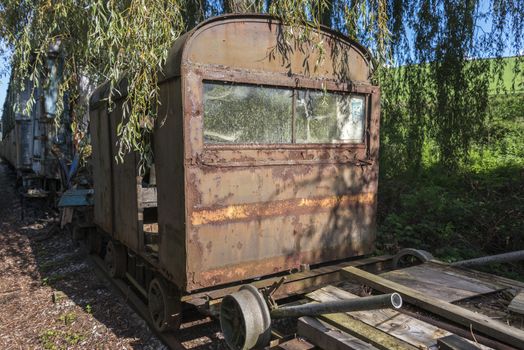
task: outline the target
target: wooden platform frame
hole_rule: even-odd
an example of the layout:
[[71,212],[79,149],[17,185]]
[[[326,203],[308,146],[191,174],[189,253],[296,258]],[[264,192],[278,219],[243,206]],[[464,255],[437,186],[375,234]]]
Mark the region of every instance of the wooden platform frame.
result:
[[469,328],[473,331],[477,331],[520,349],[524,349],[524,331],[508,326],[487,316],[476,313],[461,307],[424,294],[411,288],[406,287],[355,267],[347,267],[342,270],[342,275],[354,282],[361,283],[385,293],[398,292],[402,296],[405,301],[423,309],[434,313],[449,320],[463,325]]

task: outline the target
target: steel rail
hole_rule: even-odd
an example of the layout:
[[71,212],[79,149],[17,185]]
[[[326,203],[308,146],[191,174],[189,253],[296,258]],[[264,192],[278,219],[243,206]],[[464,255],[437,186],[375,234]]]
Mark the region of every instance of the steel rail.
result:
[[129,284],[127,284],[122,280],[112,278],[107,270],[104,262],[100,257],[93,255],[88,255],[87,259],[94,268],[95,272],[100,278],[109,282],[112,288],[117,291],[120,296],[123,297],[126,302],[147,324],[152,332],[167,346],[171,349],[178,350],[187,350],[176,337],[174,332],[167,332],[161,333],[156,331],[150,318],[147,306],[133,290]]

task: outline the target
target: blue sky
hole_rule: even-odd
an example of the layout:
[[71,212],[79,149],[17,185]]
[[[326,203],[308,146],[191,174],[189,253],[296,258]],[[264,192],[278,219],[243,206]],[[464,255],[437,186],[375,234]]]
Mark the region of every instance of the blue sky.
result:
[[[6,61],[7,63],[9,58],[8,54],[4,53],[0,59],[0,72],[1,76],[0,77],[0,112],[3,107],[3,105],[9,80],[9,75],[10,71],[7,67]],[[4,50],[0,50],[1,53]],[[5,70],[4,68],[3,66],[5,66]]]

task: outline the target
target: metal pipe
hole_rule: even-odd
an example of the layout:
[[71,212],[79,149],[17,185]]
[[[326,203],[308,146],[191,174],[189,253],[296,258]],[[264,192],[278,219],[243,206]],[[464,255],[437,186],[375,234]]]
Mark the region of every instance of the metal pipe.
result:
[[495,255],[488,256],[466,260],[459,261],[449,264],[452,266],[479,266],[491,263],[502,263],[516,261],[524,260],[524,250],[517,251]]
[[125,275],[128,280],[141,294],[143,296],[146,298],[148,297],[148,292],[140,285],[138,281],[136,281],[134,277],[130,274],[126,272],[126,274]]
[[402,307],[402,297],[397,293],[387,294],[358,298],[318,303],[309,303],[301,305],[291,306],[274,309],[270,312],[271,318],[297,317],[306,316],[316,316],[324,314],[357,311],[389,308],[398,309]]

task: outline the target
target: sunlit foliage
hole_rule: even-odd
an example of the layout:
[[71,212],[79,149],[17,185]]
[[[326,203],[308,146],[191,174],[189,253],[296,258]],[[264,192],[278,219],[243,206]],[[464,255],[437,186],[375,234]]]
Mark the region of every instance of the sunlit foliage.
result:
[[[509,1],[407,0],[394,0],[389,2],[389,26],[391,33],[391,58],[397,68],[383,70],[380,74],[384,98],[382,120],[383,139],[382,158],[404,166],[384,167],[394,171],[419,170],[426,141],[434,142],[436,146],[433,150],[440,162],[450,169],[455,168],[468,159],[472,143],[483,131],[486,122],[489,93],[511,93],[522,90],[522,55],[513,60],[503,60],[502,56],[517,55],[521,52],[524,23],[524,1],[519,0]],[[503,75],[510,71],[514,87],[508,89]],[[481,59],[488,57],[495,58],[491,60]]]
[[[485,123],[489,83],[494,76],[503,76],[505,60],[472,62],[471,58],[485,56],[500,57],[506,52],[518,53],[522,46],[524,15],[524,0],[347,0],[100,0],[0,0],[0,32],[5,45],[13,51],[12,63],[14,76],[21,82],[23,77],[29,77],[36,85],[45,83],[45,58],[50,46],[59,46],[64,63],[58,101],[65,101],[71,112],[73,130],[79,138],[85,125],[80,124],[86,108],[86,96],[95,85],[109,79],[113,87],[125,76],[129,93],[125,104],[126,116],[119,126],[119,158],[131,151],[139,152],[143,165],[151,162],[150,134],[155,123],[155,111],[158,100],[157,75],[166,59],[168,50],[174,40],[206,18],[228,12],[266,12],[278,17],[292,28],[307,23],[311,29],[323,24],[343,32],[370,49],[375,59],[376,74],[374,79],[383,86],[383,151],[396,156],[395,162],[414,169],[419,165],[422,156],[424,140],[430,138],[436,142],[440,160],[452,168],[467,158],[471,142],[482,130]],[[288,35],[307,36],[307,31],[289,30]],[[521,76],[520,60],[516,60],[514,76]],[[322,50],[322,43],[311,42],[317,49]],[[115,88],[111,99],[119,93]],[[60,103],[58,113],[65,107]]]
[[[24,0],[20,1],[2,0],[0,4],[0,31],[5,44],[13,50],[13,73],[21,85],[22,77],[28,77],[35,82],[35,87],[45,83],[45,79],[38,78],[45,76],[45,59],[50,45],[58,45],[64,60],[64,67],[59,100],[66,96],[74,119],[84,115],[86,104],[85,97],[90,89],[82,89],[81,81],[87,79],[91,87],[109,79],[114,88],[120,79],[126,76],[129,92],[125,105],[126,117],[119,126],[119,156],[120,160],[127,152],[136,151],[141,155],[143,165],[151,162],[151,151],[149,137],[155,122],[155,107],[158,101],[157,74],[164,63],[171,43],[184,32],[210,16],[231,12],[269,12],[292,26],[308,23],[316,27],[322,22],[328,24],[333,14],[333,3],[325,0],[303,0],[299,1],[279,0],[272,1],[248,0],[244,1],[128,0],[91,1],[85,0]],[[359,15],[367,15],[366,26],[373,26],[376,22],[380,28],[375,30],[381,48],[385,47],[386,2],[382,0],[358,1]],[[348,18],[355,15],[349,10],[342,15]],[[74,121],[72,125],[78,129],[82,126]],[[119,94],[115,87],[111,98]],[[59,105],[57,116],[63,109],[63,105]],[[382,11],[379,17],[375,18],[377,11]],[[352,20],[353,28],[358,21]]]

